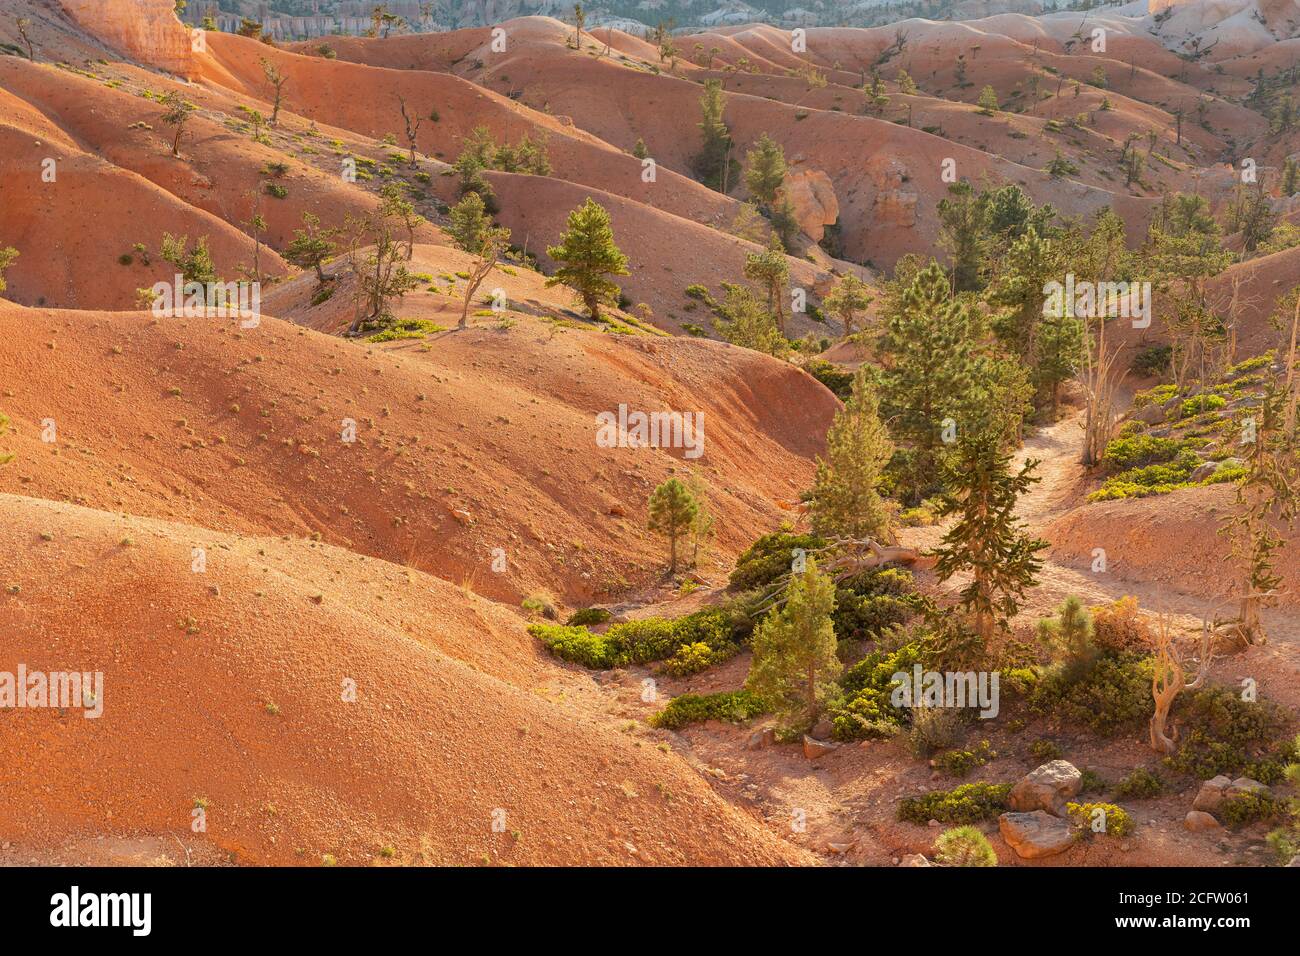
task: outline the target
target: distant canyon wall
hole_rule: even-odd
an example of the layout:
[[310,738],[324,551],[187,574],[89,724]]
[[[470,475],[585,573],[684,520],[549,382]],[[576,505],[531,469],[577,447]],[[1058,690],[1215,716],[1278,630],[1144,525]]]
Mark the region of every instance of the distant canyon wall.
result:
[[60,0],[62,6],[81,27],[101,41],[134,61],[187,77],[193,75],[195,68],[189,33],[176,17],[174,0]]

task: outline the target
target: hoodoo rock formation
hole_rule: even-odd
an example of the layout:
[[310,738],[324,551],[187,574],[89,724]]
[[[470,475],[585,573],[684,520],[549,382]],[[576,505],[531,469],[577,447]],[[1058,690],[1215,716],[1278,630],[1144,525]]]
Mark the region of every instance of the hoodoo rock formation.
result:
[[190,77],[195,71],[190,34],[174,15],[174,3],[170,0],[61,0],[62,6],[80,25],[117,50],[135,60],[181,76]]

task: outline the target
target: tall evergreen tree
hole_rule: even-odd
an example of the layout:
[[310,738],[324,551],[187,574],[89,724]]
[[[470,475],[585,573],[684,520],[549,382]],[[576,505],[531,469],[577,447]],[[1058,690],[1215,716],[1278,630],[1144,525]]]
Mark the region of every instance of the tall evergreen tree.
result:
[[775,316],[778,329],[784,337],[786,333],[784,319],[783,301],[785,293],[785,286],[789,276],[789,265],[783,248],[777,236],[772,236],[766,249],[760,252],[747,254],[743,269],[745,277],[758,283],[767,295],[767,311]]
[[869,286],[851,273],[846,273],[836,283],[823,303],[823,307],[842,321],[845,337],[853,334],[857,319],[857,314],[866,310],[875,299],[869,294]]
[[948,196],[939,201],[938,208],[940,223],[940,246],[948,252],[952,263],[952,286],[957,291],[976,291],[982,287],[982,274],[988,242],[987,227],[987,209],[968,182],[949,185]]
[[961,603],[969,618],[971,628],[986,648],[993,637],[1017,613],[1026,590],[1033,585],[1042,564],[1038,554],[1048,543],[1030,536],[1014,515],[1018,499],[1039,479],[1032,475],[1037,461],[1028,461],[1013,475],[1004,430],[996,420],[973,418],[959,430],[956,451],[949,464],[941,516],[958,516],[937,549],[935,571],[939,581],[946,581],[959,572],[969,572],[972,581],[960,591]]
[[732,145],[731,133],[723,118],[725,103],[722,92],[721,80],[709,79],[704,81],[701,99],[702,120],[698,125],[702,135],[703,146],[694,163],[696,174],[704,184],[725,194],[729,189],[729,156]]
[[714,328],[723,339],[731,344],[776,356],[785,355],[789,344],[778,328],[774,316],[767,311],[749,287],[723,282],[724,296],[723,301],[715,306],[718,318],[714,323]]
[[773,141],[765,131],[754,147],[746,153],[745,183],[753,200],[760,208],[770,208],[776,201],[778,194],[782,188],[787,170],[787,166],[782,145]]
[[850,399],[836,414],[827,435],[827,456],[818,457],[814,485],[807,495],[814,533],[824,536],[840,536],[888,542],[891,538],[890,515],[877,489],[885,467],[893,452],[893,445],[879,415],[879,402],[864,366],[855,373]]
[[756,630],[753,640],[753,658],[745,687],[769,705],[784,732],[804,730],[811,726],[821,714],[829,697],[834,693],[841,666],[836,654],[837,644],[831,617],[835,604],[835,584],[828,576],[820,572],[814,560],[808,559],[806,571],[791,578],[784,605],[766,616]]
[[969,305],[951,296],[945,271],[934,262],[916,274],[896,306],[886,313],[880,348],[886,363],[881,380],[883,405],[895,438],[909,446],[910,466],[899,480],[902,497],[913,503],[938,482],[938,460],[944,419],[956,416],[972,391],[976,366],[974,323]]
[[671,478],[655,488],[649,499],[649,529],[668,538],[670,547],[670,557],[669,574],[675,574],[678,568],[678,541],[690,531],[698,515],[699,505],[691,491],[678,478]]
[[563,284],[573,289],[593,319],[599,319],[599,309],[602,304],[617,305],[620,289],[608,276],[628,274],[628,260],[615,243],[608,212],[589,196],[584,203],[568,215],[568,227],[559,244],[547,248],[547,254],[562,265],[546,282],[547,287]]

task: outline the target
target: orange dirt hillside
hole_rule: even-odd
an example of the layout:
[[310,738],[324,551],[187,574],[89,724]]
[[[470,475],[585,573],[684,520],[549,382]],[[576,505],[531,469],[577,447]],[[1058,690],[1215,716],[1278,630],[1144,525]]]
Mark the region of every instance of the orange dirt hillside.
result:
[[[648,493],[670,475],[699,474],[717,518],[721,555],[733,555],[780,520],[779,501],[793,502],[812,479],[812,463],[838,402],[821,384],[786,363],[717,342],[551,329],[527,318],[511,329],[481,327],[428,339],[367,347],[265,317],[257,329],[240,330],[234,319],[154,319],[147,314],[29,311],[0,302],[0,368],[4,368],[4,411],[15,421],[14,462],[0,472],[0,490],[244,533],[311,535],[355,551],[404,563],[512,602],[540,589],[577,604],[657,577],[665,546],[645,529]],[[704,413],[703,456],[690,461],[681,449],[597,447],[595,415],[620,406]],[[504,549],[510,572],[492,573],[494,549]],[[55,421],[58,443],[40,441],[45,420]],[[356,442],[342,440],[347,420],[354,423]]]
[[[521,652],[528,639],[516,617],[434,578],[309,542],[237,536],[0,493],[0,667],[102,672],[101,718],[48,709],[0,711],[6,758],[0,765],[0,830],[8,855],[39,861],[74,840],[164,837],[169,849],[216,848],[228,862],[251,864],[481,864],[786,864],[808,861],[759,822],[728,805],[675,753],[659,749],[566,702],[574,678]],[[194,546],[209,549],[206,573],[191,572]],[[194,809],[203,808],[205,831],[193,831]]]

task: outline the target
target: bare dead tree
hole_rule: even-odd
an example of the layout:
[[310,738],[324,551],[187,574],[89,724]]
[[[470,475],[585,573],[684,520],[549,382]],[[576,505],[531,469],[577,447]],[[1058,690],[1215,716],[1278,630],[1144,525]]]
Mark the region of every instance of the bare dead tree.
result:
[[1208,618],[1203,619],[1195,677],[1187,682],[1185,663],[1174,641],[1172,619],[1170,612],[1162,611],[1157,618],[1155,630],[1155,664],[1152,681],[1152,689],[1155,708],[1149,723],[1149,739],[1152,750],[1170,756],[1176,751],[1178,732],[1176,724],[1169,723],[1169,713],[1178,694],[1185,690],[1193,690],[1202,686],[1208,675],[1213,658],[1213,631]]
[[407,110],[404,98],[399,95],[398,100],[405,127],[405,132],[410,152],[409,165],[414,169],[417,165],[418,131],[423,121],[421,117],[412,118]]
[[1081,461],[1088,468],[1097,467],[1113,435],[1115,422],[1115,397],[1118,386],[1127,374],[1127,370],[1117,365],[1119,350],[1111,350],[1106,341],[1106,325],[1104,319],[1099,324],[1094,346],[1091,335],[1084,345],[1084,361],[1080,379],[1085,397],[1085,406],[1083,427],[1084,437]]

